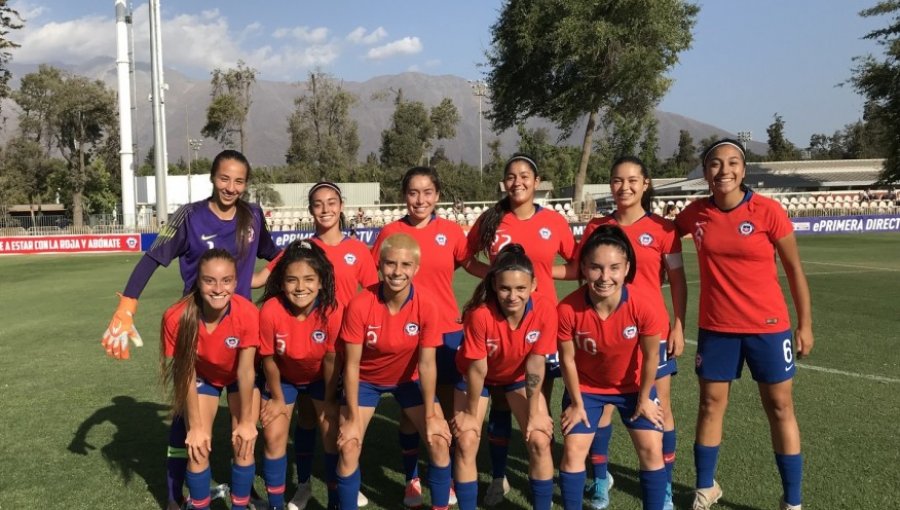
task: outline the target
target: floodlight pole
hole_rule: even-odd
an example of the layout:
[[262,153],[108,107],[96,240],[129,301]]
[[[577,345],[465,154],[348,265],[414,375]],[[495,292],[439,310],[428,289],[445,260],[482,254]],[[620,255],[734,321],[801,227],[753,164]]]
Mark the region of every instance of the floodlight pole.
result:
[[479,80],[469,82],[473,90],[474,95],[478,97],[478,101],[479,113],[478,117],[479,133],[479,178],[481,182],[483,179],[483,130],[482,126],[483,114],[483,98],[486,97],[486,87],[484,81]]
[[134,227],[136,222],[134,172],[134,154],[132,124],[131,85],[129,43],[129,26],[132,22],[131,11],[126,4],[126,0],[115,0],[117,53],[116,59],[119,115],[121,199],[122,207],[122,224],[127,227]]
[[149,0],[150,20],[151,79],[151,95],[154,131],[154,159],[156,182],[156,210],[158,226],[167,221],[168,207],[166,196],[167,157],[164,96],[165,85],[163,75],[160,17],[160,0]]
[[738,141],[740,141],[745,151],[747,150],[747,146],[752,139],[752,131],[741,131],[737,133]]

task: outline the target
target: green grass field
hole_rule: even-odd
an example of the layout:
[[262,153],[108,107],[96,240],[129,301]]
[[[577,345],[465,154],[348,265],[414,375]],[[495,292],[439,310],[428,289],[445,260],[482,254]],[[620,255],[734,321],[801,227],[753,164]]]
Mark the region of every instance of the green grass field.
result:
[[[121,289],[138,257],[134,255],[86,256],[21,256],[0,258],[0,397],[0,425],[3,453],[0,465],[0,508],[160,508],[165,501],[165,450],[168,427],[167,412],[157,381],[159,319],[164,309],[179,296],[181,287],[177,268],[160,269],[143,294],[136,324],[147,344],[124,363],[106,358],[98,341],[117,302],[114,292]],[[801,237],[801,251],[813,296],[816,345],[811,357],[802,361],[795,383],[795,400],[803,437],[805,460],[805,509],[900,508],[900,425],[900,357],[897,346],[900,311],[900,235]],[[776,509],[781,491],[766,424],[754,383],[747,375],[734,384],[717,478],[726,492],[718,508],[745,510]],[[369,508],[399,508],[403,490],[395,427],[398,407],[386,400],[369,430],[363,457],[363,490],[372,502]],[[679,424],[675,495],[676,508],[689,508],[694,477],[692,448],[698,389],[692,369],[695,345],[689,343],[673,388],[675,415]],[[616,425],[610,457],[616,483],[612,493],[612,509],[640,509],[636,457],[621,424]],[[526,508],[527,460],[519,434],[514,434],[509,465],[513,492],[501,508]],[[222,406],[217,427],[213,475],[216,481],[229,481],[226,410]],[[696,338],[697,269],[692,245],[685,243],[690,295],[686,337]],[[474,280],[460,273],[456,290],[462,300],[471,292]],[[317,481],[311,509],[323,508],[324,487]],[[551,407],[558,415],[561,381]],[[560,285],[561,297],[574,286]],[[321,472],[321,459],[317,457],[316,476]],[[289,481],[288,498],[295,485]],[[213,508],[226,508],[219,500]]]

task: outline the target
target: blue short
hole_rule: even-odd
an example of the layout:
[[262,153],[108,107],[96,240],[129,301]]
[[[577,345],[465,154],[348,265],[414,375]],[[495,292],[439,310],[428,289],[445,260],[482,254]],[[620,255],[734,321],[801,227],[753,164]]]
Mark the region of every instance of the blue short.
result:
[[[522,380],[508,384],[499,384],[495,385],[485,384],[482,389],[481,394],[482,397],[489,397],[491,390],[500,390],[506,393],[512,392],[525,387],[526,381]],[[467,393],[468,388],[467,383],[464,379],[456,383],[455,388],[463,393]]]
[[559,357],[557,351],[552,354],[545,355],[546,360],[545,369],[545,380],[548,380],[561,377],[561,371]]
[[[580,422],[573,427],[568,434],[594,434],[605,405],[612,404],[617,408],[620,418],[625,427],[630,429],[663,431],[642,415],[633,421],[629,420],[636,410],[639,393],[620,394],[614,395],[586,393],[582,391],[581,395],[590,426],[586,426]],[[563,412],[572,403],[567,391],[563,394],[562,407]],[[652,388],[650,394],[650,398],[658,403],[656,399],[656,389]]]
[[456,361],[456,355],[463,338],[463,331],[443,333],[443,345],[436,348],[437,385],[454,385],[460,381],[462,377],[457,368]]
[[698,345],[696,359],[696,372],[699,377],[712,381],[729,381],[740,378],[745,359],[754,380],[761,383],[773,384],[785,381],[793,377],[796,371],[793,348],[792,335],[790,330],[772,334],[757,334],[723,333],[700,329],[698,336]]
[[[308,395],[314,400],[321,401],[325,401],[325,383],[324,378],[307,384],[297,385],[282,380],[281,387],[284,399],[284,403],[288,405],[293,405],[300,394]],[[263,400],[270,400],[271,394],[268,390],[268,386],[261,387],[261,396]]]
[[675,358],[668,358],[667,348],[669,343],[665,340],[661,340],[660,347],[659,362],[656,377],[658,379],[671,375],[677,374],[677,362]]
[[220,397],[224,388],[230,393],[234,393],[238,392],[238,385],[237,381],[230,384],[225,387],[211,384],[201,377],[196,377],[196,385],[198,394],[216,397]]
[[[391,386],[383,386],[371,384],[363,381],[359,382],[358,400],[361,407],[377,407],[383,393],[391,393],[399,405],[403,409],[419,406],[424,404],[418,380]],[[342,405],[347,405],[345,396],[342,400]]]

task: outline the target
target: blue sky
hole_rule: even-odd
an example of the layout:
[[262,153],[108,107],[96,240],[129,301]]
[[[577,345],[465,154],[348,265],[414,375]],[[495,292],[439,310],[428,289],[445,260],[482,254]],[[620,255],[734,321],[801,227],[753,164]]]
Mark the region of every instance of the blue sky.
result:
[[[304,79],[307,70],[317,66],[345,80],[361,81],[380,75],[413,71],[475,79],[483,75],[484,53],[490,46],[490,31],[501,5],[501,0],[377,0],[331,1],[261,0],[255,1],[161,0],[165,65],[196,78],[205,78],[213,67],[231,65],[240,59],[261,71],[260,79],[294,81]],[[784,116],[788,137],[800,147],[806,146],[812,133],[830,133],[861,117],[862,99],[848,86],[838,86],[849,78],[854,56],[880,51],[874,43],[861,39],[864,34],[887,23],[884,19],[862,19],[856,14],[876,0],[760,0],[754,1],[704,0],[697,23],[693,48],[682,54],[681,61],[669,74],[676,81],[658,108],[707,122],[733,132],[751,130],[756,141],[766,141],[766,129],[776,112]],[[28,0],[10,2],[26,17],[26,29],[10,35],[23,46],[12,54],[15,61],[25,63],[58,62],[77,64],[98,56],[115,55],[114,0]],[[150,60],[147,40],[147,2],[134,0],[136,51],[139,60]]]

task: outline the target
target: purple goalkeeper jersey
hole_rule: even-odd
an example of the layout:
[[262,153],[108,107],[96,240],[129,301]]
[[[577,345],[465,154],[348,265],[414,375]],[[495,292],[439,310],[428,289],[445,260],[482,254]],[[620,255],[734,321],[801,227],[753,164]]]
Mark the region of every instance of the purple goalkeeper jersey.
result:
[[236,229],[237,225],[237,215],[229,220],[221,220],[210,210],[208,199],[181,206],[170,219],[168,223],[161,228],[157,239],[146,255],[165,267],[174,259],[178,257],[181,275],[184,283],[184,295],[190,291],[197,277],[199,260],[206,251],[213,248],[225,249],[237,259],[237,284],[236,293],[251,300],[251,282],[257,258],[271,260],[281,251],[274,243],[266,226],[261,208],[254,204],[249,204],[253,217],[250,228],[249,241],[242,257],[238,252]]

